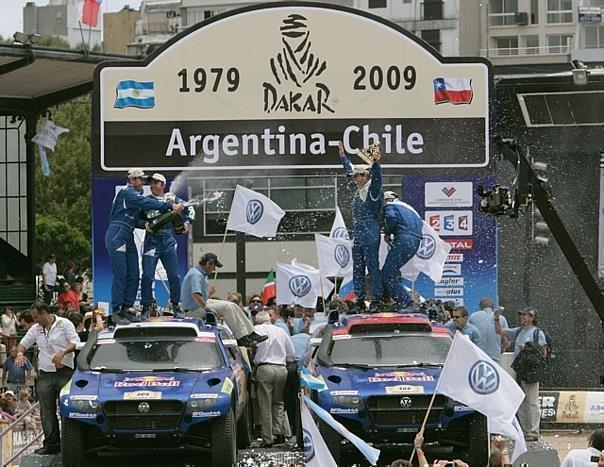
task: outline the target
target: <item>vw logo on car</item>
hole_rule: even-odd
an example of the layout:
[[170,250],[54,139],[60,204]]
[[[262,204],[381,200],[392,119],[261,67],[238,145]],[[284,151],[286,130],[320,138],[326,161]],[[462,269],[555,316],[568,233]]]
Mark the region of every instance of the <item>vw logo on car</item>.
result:
[[311,288],[311,282],[309,278],[305,275],[299,275],[292,277],[289,281],[289,287],[292,294],[298,297],[302,297],[306,295],[310,292]]
[[142,414],[146,414],[149,413],[150,409],[150,404],[147,402],[140,402],[138,405],[138,412]]
[[350,251],[346,246],[342,245],[337,245],[334,250],[334,258],[337,263],[341,268],[345,268],[348,264],[350,260]]
[[257,223],[262,217],[264,209],[263,205],[261,201],[257,199],[253,199],[248,202],[246,210],[246,219],[249,223],[253,225]]
[[487,395],[493,393],[499,388],[500,380],[499,374],[496,368],[490,363],[484,360],[480,360],[470,367],[468,375],[469,385],[472,390],[478,394],[483,395]]
[[424,259],[426,260],[431,258],[434,254],[436,250],[436,241],[432,236],[428,234],[424,234],[421,242],[416,254],[420,259]]
[[399,402],[401,408],[409,408],[411,407],[413,403],[411,398],[406,396],[401,398]]

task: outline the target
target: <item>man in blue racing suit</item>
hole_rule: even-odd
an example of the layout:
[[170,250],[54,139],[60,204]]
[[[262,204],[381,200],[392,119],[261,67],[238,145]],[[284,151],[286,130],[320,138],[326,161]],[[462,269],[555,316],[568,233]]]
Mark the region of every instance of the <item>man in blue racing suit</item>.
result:
[[395,300],[398,309],[409,306],[412,302],[412,298],[405,288],[400,277],[400,270],[416,253],[422,240],[422,233],[423,221],[417,212],[409,205],[399,201],[397,193],[388,190],[384,195],[384,220],[385,226],[384,240],[391,245],[382,269],[382,275],[385,286],[391,298]]
[[[181,284],[178,268],[176,251],[177,244],[173,235],[174,226],[169,222],[154,233],[148,229],[145,236],[143,251],[141,289],[142,296],[141,301],[143,308],[141,318],[146,319],[149,314],[149,309],[153,299],[152,287],[158,260],[160,259],[167,275],[170,292],[170,298],[175,317],[185,317],[179,308]],[[183,200],[170,193],[164,194],[166,179],[162,174],[156,173],[150,177],[151,198],[163,201],[169,201],[184,204]],[[176,233],[186,234],[195,216],[195,209],[191,206],[187,206],[183,211],[185,219],[183,229]],[[151,221],[166,211],[156,209],[144,212],[147,221]]]
[[133,305],[136,298],[139,281],[138,253],[135,245],[133,231],[135,227],[144,228],[144,223],[141,217],[141,211],[154,209],[182,211],[184,206],[177,203],[169,203],[144,196],[143,190],[145,175],[141,168],[131,168],[128,173],[128,184],[115,195],[110,213],[110,223],[105,235],[105,245],[110,257],[112,266],[112,290],[111,297],[112,319],[115,324],[127,324],[138,319],[129,310]]
[[371,155],[374,162],[371,167],[365,165],[353,167],[344,150],[343,144],[339,143],[339,152],[344,168],[348,186],[355,191],[353,203],[353,244],[352,248],[353,262],[353,285],[357,300],[354,311],[366,311],[365,301],[366,289],[366,268],[371,279],[372,293],[372,300],[369,311],[374,312],[381,310],[383,291],[382,280],[378,259],[380,239],[380,230],[378,224],[378,219],[383,207],[383,193],[381,168],[379,162],[381,155],[378,149],[373,151]]

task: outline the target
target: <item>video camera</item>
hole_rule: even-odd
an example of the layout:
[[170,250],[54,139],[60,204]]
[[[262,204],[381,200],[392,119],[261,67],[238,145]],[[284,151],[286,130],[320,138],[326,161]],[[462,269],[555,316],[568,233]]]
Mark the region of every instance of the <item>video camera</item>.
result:
[[481,198],[479,207],[480,211],[497,216],[502,215],[507,215],[513,218],[518,217],[518,205],[515,192],[514,195],[509,187],[496,185],[490,190],[485,190],[483,186],[479,185],[477,188],[477,193]]
[[445,304],[448,302],[443,302],[438,299],[429,299],[420,304],[420,312],[426,314],[431,321],[442,323],[446,322],[448,313],[445,308]]

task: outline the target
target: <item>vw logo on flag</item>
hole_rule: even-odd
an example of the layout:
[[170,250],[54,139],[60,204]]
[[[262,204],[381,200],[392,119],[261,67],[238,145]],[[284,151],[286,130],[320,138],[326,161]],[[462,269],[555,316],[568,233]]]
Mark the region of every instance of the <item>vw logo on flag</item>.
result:
[[256,199],[253,199],[248,202],[246,212],[246,218],[248,222],[253,225],[257,223],[262,217],[264,209],[262,202]]
[[337,245],[334,251],[334,258],[337,263],[341,268],[345,268],[348,264],[350,260],[350,253],[347,247],[343,245]]
[[290,290],[294,295],[298,297],[302,297],[306,295],[310,292],[311,288],[311,281],[307,276],[303,275],[293,276],[289,281],[289,286]]
[[331,237],[334,238],[340,238],[348,240],[349,238],[347,230],[343,227],[337,227],[332,233]]
[[309,430],[305,429],[303,431],[303,444],[304,458],[307,463],[311,461],[315,456],[314,445],[312,435]]
[[470,367],[468,376],[470,388],[479,395],[487,395],[493,393],[498,389],[500,382],[499,374],[495,367],[490,363],[484,360],[480,360]]
[[428,234],[424,234],[421,242],[416,254],[420,259],[426,260],[431,258],[434,254],[436,250],[436,241],[432,236]]

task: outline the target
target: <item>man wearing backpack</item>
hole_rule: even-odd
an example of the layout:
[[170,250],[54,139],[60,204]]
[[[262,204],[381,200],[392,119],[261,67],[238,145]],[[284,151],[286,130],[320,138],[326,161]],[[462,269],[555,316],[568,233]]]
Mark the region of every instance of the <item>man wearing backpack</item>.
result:
[[545,358],[547,354],[547,343],[545,333],[535,326],[538,320],[538,312],[532,307],[527,307],[518,312],[521,326],[508,329],[502,327],[499,316],[500,310],[495,310],[494,315],[496,333],[507,336],[514,344],[514,362],[512,366],[516,371],[517,381],[525,394],[525,398],[518,411],[518,420],[523,430],[526,441],[537,441],[539,437],[540,410],[539,403],[539,382],[541,366],[545,366]]

